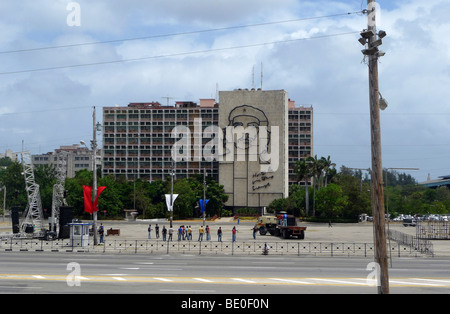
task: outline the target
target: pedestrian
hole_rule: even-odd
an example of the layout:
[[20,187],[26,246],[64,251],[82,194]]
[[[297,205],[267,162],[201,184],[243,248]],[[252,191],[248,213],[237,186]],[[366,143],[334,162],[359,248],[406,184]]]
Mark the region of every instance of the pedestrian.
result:
[[163,242],[164,241],[166,241],[166,238],[167,230],[165,226],[163,226],[162,231]]
[[189,224],[188,229],[188,240],[192,240],[192,228]]
[[172,240],[173,232],[173,228],[171,225],[169,228],[169,236],[168,241],[172,241],[173,239]]
[[203,234],[204,230],[202,224],[199,229],[199,236],[198,241],[202,241],[203,239]]
[[149,224],[148,229],[148,239],[151,239],[151,233],[152,227],[151,229],[151,224]]
[[218,241],[218,242],[222,242],[222,230],[220,226],[217,231]]
[[181,225],[178,229],[178,241],[181,241],[182,235],[182,229]]
[[329,223],[329,225],[327,226],[332,227],[332,223],[330,218]]
[[102,224],[101,224],[98,230],[98,232],[100,236],[100,243],[104,243],[104,229]]
[[182,240],[185,240],[185,228],[183,224],[181,227],[181,234]]
[[237,231],[235,227],[235,225],[232,230],[232,242],[235,242],[236,240],[236,235]]
[[159,239],[159,226],[160,225],[156,224],[155,229],[156,238]]
[[256,223],[252,229],[253,233],[253,237],[256,241],[256,234],[258,229]]
[[210,229],[208,225],[206,227],[206,231],[205,229],[206,233],[206,240],[209,241],[210,239]]

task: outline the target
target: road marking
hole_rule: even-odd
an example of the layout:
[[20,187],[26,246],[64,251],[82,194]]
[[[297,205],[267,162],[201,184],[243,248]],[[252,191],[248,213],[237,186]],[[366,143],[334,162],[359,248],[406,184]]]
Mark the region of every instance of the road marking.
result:
[[446,285],[450,284],[450,281],[446,280],[429,279],[419,278],[410,278],[413,280],[426,281],[438,283],[442,283]]
[[161,292],[186,292],[190,293],[197,292],[202,292],[207,293],[205,292],[213,293],[217,291],[213,290],[194,290],[188,289],[190,290],[182,289],[160,289]]
[[165,278],[158,277],[154,277],[153,279],[162,281],[167,282],[172,282],[173,280]]
[[280,281],[288,283],[305,284],[313,285],[316,283],[303,281],[287,279],[275,278],[269,278],[269,279],[277,281]]
[[390,285],[391,284],[394,283],[404,285],[413,285],[424,286],[422,285],[429,286],[443,286],[440,284],[422,283],[417,283],[409,281],[403,281],[393,280],[389,280]]
[[40,275],[31,275],[35,278],[40,279],[45,279],[45,277]]
[[255,281],[246,279],[238,278],[231,278],[232,280],[248,283],[256,283]]
[[191,279],[197,280],[203,282],[207,282],[210,283],[214,281],[202,278],[193,278]]
[[325,278],[327,279],[321,278],[310,278],[313,280],[319,281],[330,282],[342,284],[349,285],[361,285],[368,286],[367,283],[362,283],[351,281],[341,280],[331,279]]
[[[322,278],[313,278],[295,277],[289,278],[245,277],[193,277],[161,276],[159,277],[139,275],[141,276],[131,276],[123,274],[113,274],[109,276],[104,275],[90,276],[77,276],[78,280],[93,282],[105,282],[112,281],[126,283],[139,282],[137,283],[154,282],[177,283],[201,283],[213,285],[219,284],[221,285],[244,284],[269,285],[313,285],[317,286],[324,285],[332,285],[336,286],[343,285],[349,286],[372,287],[376,285],[376,281],[365,278],[344,278],[340,277]],[[398,277],[394,278],[390,278],[390,285],[395,286],[430,287],[443,288],[450,287],[450,278],[438,278],[434,279],[420,278],[411,278]],[[33,274],[0,274],[0,284],[2,280],[21,280],[25,281],[30,280],[62,281],[66,281],[68,275],[55,275],[47,274],[43,275]]]

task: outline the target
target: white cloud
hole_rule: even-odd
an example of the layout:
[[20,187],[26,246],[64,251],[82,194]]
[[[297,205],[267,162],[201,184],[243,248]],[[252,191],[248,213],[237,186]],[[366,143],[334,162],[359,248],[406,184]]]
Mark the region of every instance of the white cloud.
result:
[[[0,72],[149,57],[147,60],[0,76],[0,127],[4,129],[33,131],[15,136],[15,132],[0,137],[0,151],[20,143],[22,139],[42,152],[90,137],[92,106],[97,106],[99,119],[102,106],[123,105],[137,101],[166,101],[163,97],[174,97],[178,100],[196,100],[215,95],[217,82],[220,90],[252,87],[252,81],[259,88],[261,62],[264,69],[263,89],[286,89],[297,104],[314,105],[315,153],[350,167],[370,167],[370,136],[368,106],[368,76],[357,34],[271,45],[168,57],[173,54],[348,32],[357,32],[366,27],[366,17],[356,15],[346,15],[337,17],[158,38],[0,55]],[[450,125],[448,112],[450,61],[450,43],[446,40],[450,27],[446,13],[450,7],[446,0],[380,1],[382,28],[388,32],[381,49],[387,53],[380,61],[380,86],[382,95],[389,101],[389,108],[382,113],[383,163],[384,167],[420,167],[422,171],[414,173],[419,180],[425,179],[428,172],[434,177],[450,172],[447,162],[450,144],[446,134]],[[248,0],[144,1],[95,1],[79,0],[81,11],[81,27],[69,27],[66,23],[66,0],[48,1],[3,1],[0,5],[0,26],[4,35],[0,40],[0,51],[176,33],[197,30],[353,12],[363,8],[361,0],[341,1]],[[10,112],[33,112],[53,108],[41,114],[1,115]],[[57,108],[79,108],[65,112]]]

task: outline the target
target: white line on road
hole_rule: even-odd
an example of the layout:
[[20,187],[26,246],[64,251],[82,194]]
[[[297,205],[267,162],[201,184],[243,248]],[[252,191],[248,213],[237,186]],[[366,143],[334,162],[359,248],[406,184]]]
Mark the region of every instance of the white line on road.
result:
[[288,279],[274,278],[270,278],[268,279],[279,281],[290,283],[307,284],[315,284],[311,282],[310,282],[295,280]]
[[448,280],[442,280],[432,279],[416,278],[410,278],[413,280],[425,281],[438,283],[449,284],[450,284],[450,281]]
[[254,283],[256,282],[251,280],[239,278],[231,278],[232,280],[248,283]]
[[157,277],[152,278],[154,279],[166,282],[171,282],[174,281],[166,278]]
[[197,280],[203,282],[208,282],[209,283],[214,281],[202,278],[194,278],[192,279]]
[[430,286],[442,286],[442,284],[438,284],[424,283],[417,283],[410,281],[405,281],[393,280],[389,280],[390,285],[391,284],[395,284],[408,285],[416,285],[423,286],[421,285]]
[[45,277],[40,275],[32,275],[32,277],[39,279],[45,279]]
[[367,286],[367,283],[362,283],[351,281],[337,280],[333,279],[315,278],[311,278],[312,280],[328,282],[332,282],[336,283],[352,285],[362,285]]
[[121,277],[111,277],[114,279],[120,281],[126,281],[126,279]]

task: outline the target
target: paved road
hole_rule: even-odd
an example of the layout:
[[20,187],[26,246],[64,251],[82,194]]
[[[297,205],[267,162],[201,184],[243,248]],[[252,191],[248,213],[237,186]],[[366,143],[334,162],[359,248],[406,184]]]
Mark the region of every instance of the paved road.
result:
[[[323,294],[344,293],[372,294],[378,291],[367,278],[371,272],[366,266],[373,260],[361,258],[341,258],[258,256],[253,257],[225,256],[169,255],[150,256],[146,255],[112,255],[94,254],[9,252],[1,254],[0,267],[0,293],[106,293],[185,294],[211,295],[224,294],[288,294],[319,293]],[[414,259],[394,259],[392,267],[389,271],[391,293],[450,293],[450,274],[448,259]]]

